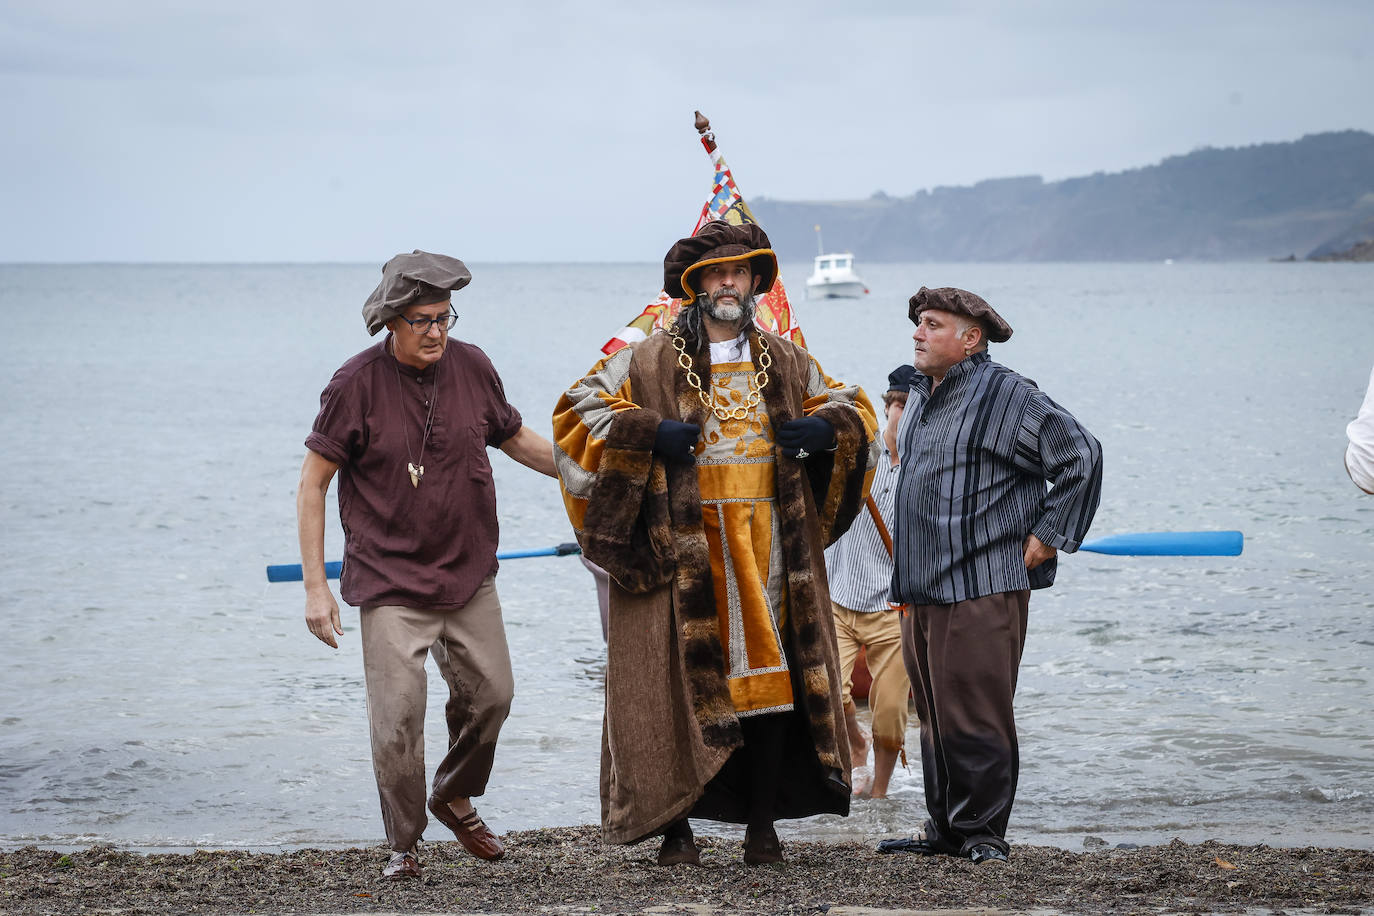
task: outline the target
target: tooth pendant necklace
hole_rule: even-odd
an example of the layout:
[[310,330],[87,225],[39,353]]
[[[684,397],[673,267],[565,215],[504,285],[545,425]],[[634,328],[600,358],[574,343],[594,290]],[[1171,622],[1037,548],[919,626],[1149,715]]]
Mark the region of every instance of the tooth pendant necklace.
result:
[[417,488],[425,472],[423,461],[428,439],[431,431],[433,414],[437,400],[437,380],[439,369],[437,362],[434,366],[434,376],[423,430],[418,462],[410,458],[412,454],[409,440],[408,425],[404,403],[404,389],[398,364],[396,368],[396,374],[401,401],[402,423],[407,455],[407,468],[413,488]]

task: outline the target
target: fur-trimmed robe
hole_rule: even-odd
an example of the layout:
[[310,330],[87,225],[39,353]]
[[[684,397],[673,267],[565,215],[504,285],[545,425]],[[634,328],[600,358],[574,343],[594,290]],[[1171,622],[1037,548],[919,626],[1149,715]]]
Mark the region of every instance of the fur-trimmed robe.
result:
[[[603,836],[608,843],[632,843],[661,832],[666,825],[686,815],[735,822],[747,821],[747,800],[726,763],[743,740],[728,686],[695,466],[664,463],[651,453],[659,421],[665,418],[704,425],[707,410],[687,381],[668,333],[661,333],[603,360],[561,398],[554,414],[556,457],[569,514],[585,556],[611,574],[611,588],[601,778]],[[752,329],[749,348],[758,369],[760,333],[766,336],[773,360],[762,394],[772,428],[804,414],[826,418],[836,430],[837,449],[800,460],[775,455],[776,491],[788,608],[782,634],[792,678],[794,703],[777,800],[776,819],[849,812],[850,758],[840,698],[841,681],[822,550],[848,527],[863,504],[878,449],[875,417],[863,390],[832,383],[806,351],[779,337]],[[692,361],[697,375],[709,386],[711,363],[705,340]]]

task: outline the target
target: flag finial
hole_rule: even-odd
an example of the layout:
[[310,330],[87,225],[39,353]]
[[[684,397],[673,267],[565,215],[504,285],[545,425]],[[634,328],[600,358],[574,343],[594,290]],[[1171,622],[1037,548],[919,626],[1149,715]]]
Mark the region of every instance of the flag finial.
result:
[[695,126],[700,135],[701,141],[708,154],[714,154],[716,150],[716,145],[714,135],[711,129],[709,120],[699,111],[695,111]]

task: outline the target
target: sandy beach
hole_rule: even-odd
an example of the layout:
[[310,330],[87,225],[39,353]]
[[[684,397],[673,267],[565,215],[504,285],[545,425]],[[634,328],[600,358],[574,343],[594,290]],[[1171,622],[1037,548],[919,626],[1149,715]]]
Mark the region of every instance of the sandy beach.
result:
[[508,856],[497,864],[477,861],[452,842],[428,843],[422,852],[423,880],[398,883],[381,881],[382,848],[312,849],[266,854],[237,851],[199,851],[189,854],[140,854],[105,846],[69,853],[30,847],[0,854],[0,912],[15,914],[133,914],[553,913],[844,914],[935,911],[1110,913],[1374,913],[1374,851],[1333,848],[1280,848],[1175,841],[1165,845],[1128,849],[1106,848],[1077,852],[1043,846],[1017,846],[1009,863],[976,866],[966,860],[878,854],[861,844],[787,843],[784,866],[745,867],[737,840],[699,834],[704,867],[654,865],[655,842],[621,848],[602,845],[595,827],[545,829],[506,834]]

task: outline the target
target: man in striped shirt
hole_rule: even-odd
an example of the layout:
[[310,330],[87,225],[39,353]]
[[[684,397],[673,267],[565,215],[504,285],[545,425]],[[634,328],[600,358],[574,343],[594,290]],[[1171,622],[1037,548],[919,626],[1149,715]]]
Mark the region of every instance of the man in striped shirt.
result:
[[861,512],[848,531],[825,551],[842,680],[842,698],[854,767],[866,765],[869,747],[858,722],[852,693],[854,671],[859,651],[864,649],[871,682],[867,698],[872,716],[873,771],[867,780],[855,772],[853,795],[884,798],[898,757],[905,758],[905,737],[909,714],[910,684],[902,663],[902,636],[897,614],[888,603],[892,577],[891,530],[899,471],[896,432],[917,370],[906,363],[889,373],[889,387],[883,396],[886,422],[882,438],[884,452],[878,461],[866,511]]
[[1057,550],[1076,551],[1087,533],[1100,498],[1102,460],[1100,443],[1070,414],[1026,379],[990,360],[985,343],[1007,341],[1013,329],[981,297],[959,288],[922,289],[909,299],[918,374],[897,434],[901,465],[896,506],[892,600],[912,605],[903,622],[904,655],[921,722],[921,751],[928,819],[915,837],[882,842],[879,851],[965,856],[976,862],[1005,861],[1008,851],[1005,835],[1020,767],[1012,705],[1025,634],[1030,591],[1054,583]]

